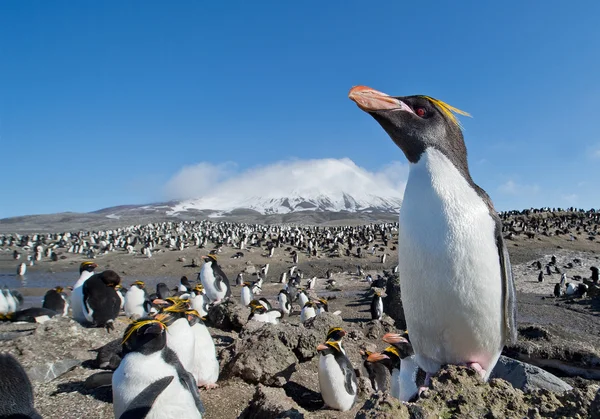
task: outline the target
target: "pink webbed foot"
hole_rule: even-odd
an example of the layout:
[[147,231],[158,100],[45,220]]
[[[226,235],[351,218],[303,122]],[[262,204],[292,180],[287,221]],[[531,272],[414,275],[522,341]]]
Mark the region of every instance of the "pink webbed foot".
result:
[[475,362],[476,363],[469,363],[466,365],[470,368],[474,369],[480,376],[482,380],[484,380],[487,373],[487,371],[483,369],[481,365],[480,364]]
[[209,383],[207,384],[202,384],[198,385],[198,388],[201,388],[207,390],[218,388],[220,386],[216,383]]

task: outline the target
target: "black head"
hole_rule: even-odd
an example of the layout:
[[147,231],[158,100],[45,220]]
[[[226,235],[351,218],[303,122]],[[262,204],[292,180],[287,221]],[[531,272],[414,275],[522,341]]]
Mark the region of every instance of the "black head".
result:
[[95,271],[93,270],[99,266],[93,262],[87,261],[80,263],[80,268],[79,270],[80,274],[85,271],[91,272]]
[[110,270],[106,270],[99,274],[102,281],[103,281],[105,285],[110,287],[114,287],[120,283],[121,279],[119,275],[114,271]]
[[189,286],[190,285],[189,282],[188,278],[186,276],[182,276],[180,280],[180,283],[185,286]]
[[166,327],[163,323],[157,320],[149,318],[142,318],[133,323],[125,330],[122,343],[123,356],[130,352],[139,352],[147,355],[163,349],[166,345],[166,335],[165,331]]
[[344,336],[346,336],[346,333],[342,328],[338,327],[331,327],[327,334],[327,341],[341,341]]
[[357,86],[351,89],[349,96],[362,110],[370,114],[384,129],[395,143],[401,148],[410,163],[418,162],[423,152],[430,147],[437,149],[444,153],[464,175],[468,175],[467,154],[461,129],[459,124],[453,113],[468,114],[429,96],[416,96],[394,97],[364,86]]

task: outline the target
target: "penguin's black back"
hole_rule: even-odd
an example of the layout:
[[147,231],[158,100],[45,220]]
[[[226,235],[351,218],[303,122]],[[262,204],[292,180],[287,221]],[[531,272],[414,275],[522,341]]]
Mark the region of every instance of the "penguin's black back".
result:
[[61,314],[64,310],[65,301],[60,294],[54,289],[50,289],[45,295],[44,300],[42,307],[48,309],[52,310]]
[[11,314],[9,320],[16,322],[26,322],[35,323],[37,317],[46,316],[51,318],[59,314],[53,310],[45,308],[36,307],[32,307],[27,309],[21,310]]
[[23,418],[40,419],[42,418],[37,412],[34,407],[34,403],[33,390],[29,379],[25,371],[18,361],[11,354],[1,353],[0,358],[0,418]]
[[172,294],[168,287],[165,283],[161,283],[157,284],[157,294],[160,299],[164,299],[168,298],[172,296]]
[[93,321],[96,326],[105,326],[111,321],[115,319],[119,314],[121,301],[114,287],[107,285],[101,276],[107,271],[100,274],[95,274],[86,281],[83,286],[83,298],[85,306],[92,309],[92,313]]

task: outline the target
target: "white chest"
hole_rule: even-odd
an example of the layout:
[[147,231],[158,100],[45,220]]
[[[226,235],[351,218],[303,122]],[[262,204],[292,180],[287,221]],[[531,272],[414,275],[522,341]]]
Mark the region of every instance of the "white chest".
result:
[[346,390],[345,383],[345,375],[332,354],[327,355],[320,355],[318,373],[320,390],[324,401],[327,406],[342,411],[346,411],[350,409],[354,403],[356,391],[354,383],[352,384],[354,391],[354,395],[349,394]]
[[177,378],[176,369],[162,360],[160,352],[149,355],[144,355],[137,353],[130,353],[123,359],[119,367],[114,373],[112,382],[113,386],[113,407],[116,418],[120,417],[135,397],[149,385],[158,379],[169,376],[176,377],[171,383],[157,398],[147,418],[171,418],[175,419],[188,418],[202,418],[197,410],[192,396],[187,389],[182,386]]
[[449,160],[440,151],[428,149],[417,164],[412,164],[400,214],[399,239],[399,271],[404,308],[408,327],[418,363],[428,372],[435,372],[442,363],[478,362],[484,367],[494,361],[501,349],[502,289],[499,258],[495,240],[495,224],[485,203]]

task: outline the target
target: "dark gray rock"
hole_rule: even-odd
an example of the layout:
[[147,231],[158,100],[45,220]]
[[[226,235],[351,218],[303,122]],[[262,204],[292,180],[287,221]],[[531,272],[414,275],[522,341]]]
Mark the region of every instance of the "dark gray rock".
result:
[[243,329],[236,344],[231,361],[227,364],[224,374],[230,376],[237,376],[252,384],[260,383],[271,386],[282,386],[287,383],[291,375],[296,369],[297,363],[309,360],[317,355],[316,347],[325,340],[327,333],[331,327],[341,326],[343,322],[340,317],[329,313],[322,314],[306,322],[306,325],[282,323],[277,325],[253,321],[248,322]]
[[245,324],[248,322],[248,318],[250,315],[250,309],[239,304],[232,300],[228,300],[220,304],[210,307],[208,312],[208,316],[213,326],[225,331],[233,331],[240,332]]
[[401,299],[400,280],[398,275],[394,275],[389,277],[388,278],[386,288],[386,295],[383,300],[384,308],[384,312],[394,319],[396,328],[404,330],[406,329],[406,322],[403,309],[403,304]]
[[266,387],[260,384],[257,388],[253,398],[247,408],[243,411],[239,417],[241,419],[277,419],[281,418],[302,419],[308,416],[306,412],[295,403],[292,399],[288,397],[283,389]]
[[492,373],[490,378],[500,378],[506,380],[516,388],[525,392],[529,392],[540,389],[544,389],[550,391],[559,393],[572,390],[571,386],[559,378],[548,372],[540,368],[505,356],[501,356]]
[[81,361],[74,359],[66,359],[62,360],[56,361],[37,365],[28,370],[27,373],[31,380],[34,381],[47,383],[60,376],[81,364]]
[[357,412],[356,419],[408,419],[410,416],[407,406],[398,400],[385,393],[376,393],[366,400],[361,409]]
[[15,339],[33,334],[34,330],[27,330],[25,331],[14,331],[4,332],[0,333],[0,341],[6,341]]

